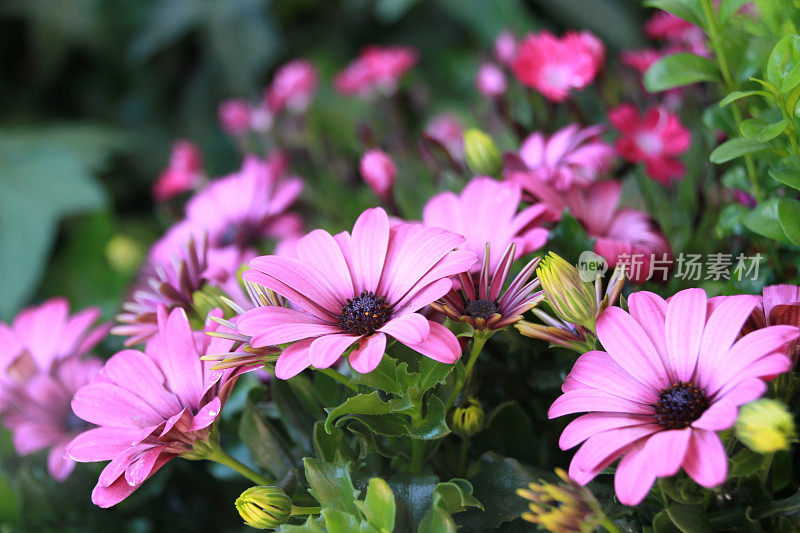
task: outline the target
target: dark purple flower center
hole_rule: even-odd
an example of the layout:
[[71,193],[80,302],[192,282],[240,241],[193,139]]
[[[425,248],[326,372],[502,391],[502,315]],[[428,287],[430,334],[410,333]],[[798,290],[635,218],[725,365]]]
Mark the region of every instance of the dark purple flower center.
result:
[[392,307],[383,296],[376,296],[373,292],[364,290],[358,297],[347,300],[342,309],[339,321],[339,325],[348,333],[355,335],[370,335],[391,319]]
[[703,389],[697,387],[691,383],[679,381],[659,393],[658,402],[654,405],[656,421],[666,429],[683,429],[699,418],[710,406],[710,402]]
[[496,302],[492,300],[481,299],[477,299],[466,304],[466,312],[469,317],[487,319],[494,314],[498,312],[498,306]]

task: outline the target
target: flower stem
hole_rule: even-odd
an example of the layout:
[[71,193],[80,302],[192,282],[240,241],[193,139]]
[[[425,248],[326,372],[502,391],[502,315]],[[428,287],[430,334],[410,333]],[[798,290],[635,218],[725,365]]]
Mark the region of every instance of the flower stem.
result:
[[320,507],[300,507],[292,505],[291,508],[291,516],[311,515],[318,514],[322,511]]
[[420,439],[412,439],[411,444],[411,463],[410,467],[412,473],[421,473],[424,459],[425,441]]
[[258,485],[272,485],[276,482],[269,480],[258,474],[242,463],[230,456],[218,445],[211,447],[204,458],[207,460],[213,461],[226,466],[232,469],[246,478]]
[[465,378],[461,385],[456,387],[453,391],[450,398],[447,403],[446,408],[449,409],[454,403],[461,391],[470,381],[473,368],[478,357],[481,352],[484,345],[492,333],[485,333],[481,331],[475,331],[473,338],[472,348],[465,367]]
[[462,438],[460,449],[459,462],[459,475],[466,477],[466,466],[468,454],[469,446],[469,439],[465,438]]
[[621,533],[621,531],[610,519],[606,518],[604,518],[600,525],[602,525],[608,532],[609,533]]
[[351,383],[349,379],[334,369],[329,367],[330,368],[320,368],[316,370],[337,381],[341,383],[349,388],[354,391],[358,390],[356,386]]

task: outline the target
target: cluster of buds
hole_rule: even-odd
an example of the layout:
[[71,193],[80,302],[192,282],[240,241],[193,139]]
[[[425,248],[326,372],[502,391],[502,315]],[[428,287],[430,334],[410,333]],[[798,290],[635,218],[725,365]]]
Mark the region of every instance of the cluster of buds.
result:
[[596,527],[606,520],[598,503],[589,490],[570,480],[564,470],[556,468],[556,473],[563,482],[549,483],[543,481],[529,484],[527,489],[518,489],[516,494],[530,501],[528,511],[522,514],[523,519],[554,533],[585,532],[595,531]]
[[595,323],[598,316],[607,308],[613,305],[619,296],[625,280],[625,266],[618,266],[613,272],[604,293],[602,279],[598,274],[592,282],[584,280],[576,267],[567,262],[555,253],[551,252],[541,262],[537,270],[537,275],[545,295],[545,299],[555,316],[549,314],[538,308],[531,310],[543,323],[534,323],[523,320],[514,325],[523,335],[548,341],[553,344],[566,347],[582,353],[593,348],[596,340]]

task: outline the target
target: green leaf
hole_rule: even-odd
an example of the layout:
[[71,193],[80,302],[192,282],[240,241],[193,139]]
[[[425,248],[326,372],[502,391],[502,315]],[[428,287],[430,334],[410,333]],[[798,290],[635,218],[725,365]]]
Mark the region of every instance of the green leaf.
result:
[[407,425],[408,434],[414,438],[426,440],[433,440],[442,438],[449,434],[450,430],[446,422],[446,410],[443,402],[436,394],[431,394],[427,404],[427,410],[420,424],[415,426],[410,424]]
[[323,408],[314,400],[312,384],[305,375],[299,375],[289,380],[273,380],[271,386],[273,400],[283,423],[292,440],[309,453],[313,450],[312,438],[314,423],[324,416]]
[[19,497],[6,476],[0,477],[0,524],[14,528],[19,519]]
[[770,54],[767,65],[767,80],[779,88],[781,93],[788,93],[800,84],[800,36],[796,35],[785,35],[775,46]]
[[743,6],[752,0],[721,0],[718,9],[718,18],[721,25],[725,26],[730,18],[732,16]]
[[472,495],[472,486],[464,479],[455,479],[450,482],[440,483],[436,485],[433,492],[431,508],[422,519],[419,529],[419,533],[456,532],[456,526],[451,515],[465,510],[469,507],[476,507],[483,510],[482,505]]
[[399,473],[392,476],[388,481],[395,496],[396,508],[396,530],[401,531],[414,531],[431,505],[434,488],[439,480],[433,475],[417,475],[405,473]]
[[786,244],[791,244],[783,230],[779,221],[778,208],[778,198],[772,198],[757,205],[744,219],[745,226],[753,232],[779,242]]
[[673,14],[693,24],[702,28],[705,20],[699,0],[646,0],[643,4],[647,7],[651,7],[663,10]]
[[305,523],[299,526],[289,524],[285,524],[279,527],[276,531],[283,533],[325,533],[325,530],[320,526],[324,525],[324,517],[309,515]]
[[720,82],[719,73],[715,65],[706,58],[692,54],[684,53],[678,53],[663,57],[648,68],[644,75],[643,80],[646,89],[650,92],[658,92],[699,82],[711,81]]
[[786,198],[780,198],[778,201],[778,216],[781,228],[788,239],[794,246],[800,246],[800,204],[797,200]]
[[706,516],[704,508],[699,505],[692,505],[676,503],[672,503],[665,509],[674,525],[684,533],[701,533],[712,532]]
[[771,94],[765,91],[757,90],[750,90],[748,91],[734,91],[725,96],[719,103],[719,107],[724,107],[735,101],[737,101],[743,98],[758,95],[767,98],[772,98]]
[[385,355],[376,369],[371,372],[365,374],[355,373],[351,380],[353,384],[362,385],[392,393],[398,396],[406,396],[410,388],[415,386],[419,377],[416,373],[408,372],[408,364],[405,362],[398,363],[397,359],[387,355]]
[[239,426],[239,437],[247,447],[255,461],[269,472],[275,478],[280,479],[287,473],[294,463],[294,461],[287,451],[280,435],[257,409],[256,405],[263,397],[266,391],[265,387],[258,387],[248,392],[248,399]]
[[520,460],[535,462],[541,457],[541,438],[535,433],[529,416],[516,401],[507,401],[500,405],[490,412],[487,418],[485,429],[473,437],[474,444],[478,449],[491,450],[501,455],[514,457]]
[[788,119],[783,119],[774,123],[768,123],[758,119],[751,118],[743,121],[740,125],[740,130],[743,136],[748,139],[754,139],[760,142],[768,142],[781,134],[786,128],[789,123]]
[[326,409],[328,415],[325,421],[325,430],[330,433],[333,427],[333,422],[340,416],[356,414],[377,415],[388,414],[396,411],[395,407],[390,403],[381,399],[377,391],[366,394],[359,394],[349,398],[337,407],[330,409]]
[[364,502],[355,502],[360,509],[369,523],[382,533],[391,533],[394,529],[396,508],[394,495],[388,483],[384,480],[380,478],[371,478],[369,482]]
[[740,138],[735,138],[727,141],[716,148],[711,154],[709,159],[712,163],[721,164],[745,155],[769,149],[769,145],[755,140]]
[[355,503],[358,493],[353,486],[350,475],[350,464],[333,464],[306,457],[303,461],[305,469],[305,477],[310,487],[308,492],[324,507],[330,507],[358,517],[359,513]]
[[742,476],[747,476],[755,473],[760,470],[764,463],[764,456],[753,451],[745,447],[730,458],[731,467],[730,474],[731,477]]
[[800,155],[795,154],[778,161],[772,164],[769,170],[769,174],[773,179],[800,191]]
[[652,524],[654,533],[680,533],[680,531],[672,522],[665,508],[663,509],[653,518]]
[[351,450],[343,431],[334,427],[330,434],[325,430],[323,421],[317,421],[314,426],[313,435],[313,444],[316,457],[324,461],[331,462],[335,462],[343,455],[353,458]]
[[91,176],[104,162],[111,150],[122,145],[123,139],[113,131],[91,126],[74,125],[23,130],[7,129],[0,133],[0,296],[0,318],[10,318],[20,307],[35,289],[46,266],[59,221],[64,217],[81,212],[99,209],[106,204],[105,192]]
[[357,517],[345,512],[332,508],[324,508],[321,513],[325,519],[325,525],[328,533],[353,533],[359,530],[361,520]]
[[423,393],[438,384],[444,384],[448,375],[453,371],[455,365],[438,362],[428,357],[421,357],[419,364],[419,391]]

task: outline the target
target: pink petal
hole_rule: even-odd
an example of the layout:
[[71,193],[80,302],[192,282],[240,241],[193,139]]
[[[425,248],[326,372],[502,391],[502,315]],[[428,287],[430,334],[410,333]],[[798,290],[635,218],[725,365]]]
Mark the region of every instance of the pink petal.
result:
[[706,376],[711,374],[718,365],[723,363],[728,351],[736,340],[745,322],[758,302],[756,297],[746,295],[726,297],[712,312],[707,322],[700,347],[698,363],[698,378],[701,384],[707,382]]
[[440,279],[414,293],[410,292],[404,300],[398,303],[395,307],[396,312],[413,313],[443,297],[452,289],[452,281],[449,279]]
[[127,467],[124,474],[125,479],[129,485],[134,486],[140,485],[149,477],[158,458],[163,452],[162,447],[154,447],[139,454]]
[[67,454],[74,460],[80,462],[93,462],[111,460],[132,446],[137,444],[141,431],[134,428],[98,427],[86,431],[76,436],[66,447]]
[[402,343],[423,355],[442,363],[451,364],[458,360],[461,355],[461,346],[453,333],[448,329],[439,323],[428,320],[430,331],[429,335],[422,341],[418,343],[411,343],[405,342],[398,338]]
[[714,487],[723,483],[727,476],[727,457],[721,441],[715,432],[700,429],[693,430],[683,465],[684,470],[694,481],[705,487]]
[[[443,291],[444,284],[433,285],[443,280],[467,271],[476,263],[477,257],[474,252],[463,250],[456,250],[450,252],[441,259],[404,293],[400,299],[395,302],[396,310],[406,310],[412,302],[415,306],[424,301],[420,293],[434,287]],[[427,298],[434,295],[429,292],[423,296]]]
[[583,412],[607,412],[652,415],[654,410],[651,405],[635,402],[600,390],[587,388],[574,390],[564,393],[555,400],[548,411],[548,418],[554,418],[565,415]]
[[696,288],[680,291],[671,298],[667,308],[665,329],[667,349],[671,366],[676,378],[681,381],[690,381],[694,373],[697,362],[698,353],[706,320],[707,300],[705,290]]
[[[784,285],[775,285],[764,287],[763,292],[763,303],[765,316],[770,317],[775,306],[789,304],[796,304],[800,303],[800,287],[793,285],[782,284]],[[767,322],[773,325],[782,323],[786,324],[790,322],[771,322]],[[794,326],[799,324],[790,324]]]
[[599,433],[609,430],[640,425],[652,424],[653,420],[652,417],[613,413],[607,413],[600,412],[585,414],[580,416],[568,424],[564,429],[559,440],[559,445],[562,450],[567,450],[579,444],[593,435]]
[[150,405],[133,393],[110,383],[93,382],[78,390],[72,400],[72,409],[77,416],[93,424],[129,428],[143,428],[159,424],[163,419]]
[[[116,481],[106,486],[102,486],[99,482],[92,491],[92,502],[96,505],[102,508],[107,508],[117,504],[123,500],[139,487],[129,485],[123,477],[119,477]],[[165,464],[175,456],[172,454],[163,453],[157,460],[150,470],[149,475],[151,476]]]
[[352,261],[349,265],[357,294],[364,290],[376,292],[387,257],[390,235],[390,227],[388,217],[384,210],[380,208],[373,208],[365,211],[358,218],[353,228],[351,244]]
[[142,398],[160,415],[164,418],[168,418],[182,409],[179,399],[165,389],[165,377],[154,361],[143,353],[137,350],[124,350],[115,354],[106,364],[103,369],[104,375],[117,385],[130,391]]
[[178,307],[171,312],[167,321],[166,330],[163,334],[163,340],[166,351],[159,354],[158,362],[165,376],[170,390],[180,398],[182,406],[198,408],[203,386],[202,365],[185,309]]
[[671,385],[670,384],[665,368],[660,357],[648,335],[635,319],[618,307],[610,307],[599,316],[596,327],[599,338],[603,346],[612,358],[633,377],[654,390],[659,391]]
[[277,361],[275,367],[275,375],[280,379],[288,379],[295,376],[311,365],[309,351],[313,339],[306,339],[294,343],[288,347],[282,352]]
[[361,337],[357,335],[335,334],[330,335],[324,335],[314,339],[310,346],[309,355],[311,364],[316,368],[327,368],[334,364],[350,346]]
[[733,382],[730,382],[717,393],[718,401],[728,403],[734,406],[739,406],[759,398],[766,392],[767,386],[765,382],[758,378],[754,377],[745,377]]
[[248,311],[237,320],[237,331],[241,333],[252,337],[250,344],[255,347],[271,346],[329,334],[342,333],[342,328],[329,322],[325,322],[318,318],[302,311],[281,307],[270,306],[256,308]]
[[[630,447],[620,461],[615,473],[614,482],[615,491],[622,504],[632,506],[638,505],[648,494],[656,478],[653,468],[653,455],[645,448],[645,440],[643,439]],[[653,439],[657,434],[649,438],[647,442]]]
[[58,481],[65,481],[75,467],[75,462],[69,458],[65,456],[65,442],[52,447],[49,453],[47,462],[48,466],[48,470],[51,476]]
[[[732,427],[736,420],[738,412],[737,404],[721,399],[716,401],[696,420],[692,423],[690,427],[715,431],[720,431]],[[762,388],[761,393],[766,388],[765,384],[759,380],[755,380],[760,384]]]
[[318,276],[324,278],[335,291],[341,301],[354,297],[354,287],[347,264],[340,248],[334,239],[327,231],[317,229],[311,232],[297,242],[296,249],[299,259],[308,265],[314,266],[318,273]]
[[[648,291],[639,291],[631,294],[628,300],[629,311],[631,315],[642,327],[653,343],[657,352],[665,357],[667,353],[666,344],[665,324],[666,318],[667,302],[658,295]],[[665,367],[670,370],[669,366],[665,364]]]
[[23,422],[15,427],[14,426],[13,441],[14,447],[19,455],[27,455],[48,447],[62,438],[62,433],[54,426],[43,421]]
[[425,340],[430,334],[430,328],[428,319],[417,313],[408,313],[393,319],[377,330],[393,337],[404,344],[418,344]]
[[597,434],[586,440],[574,455],[569,468],[569,476],[578,483],[582,485],[586,484],[622,454],[631,443],[661,430],[661,425],[651,424],[610,430]]
[[362,374],[370,372],[376,368],[380,362],[384,354],[386,345],[386,336],[380,332],[368,337],[362,338],[357,348],[351,352],[349,359],[350,363],[354,370]]
[[684,459],[692,431],[691,427],[678,430],[670,430],[657,432],[648,438],[644,446],[646,454],[649,458],[650,468],[655,475],[659,477],[665,477],[675,475],[679,470]]
[[635,379],[623,369],[605,352],[594,351],[586,353],[579,357],[569,375],[573,379],[587,387],[603,391],[611,395],[645,404],[655,404],[658,400],[658,394]]
[[196,431],[207,428],[216,421],[220,414],[222,408],[222,404],[219,397],[214,397],[211,401],[202,407],[194,416],[188,431]]

